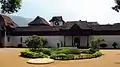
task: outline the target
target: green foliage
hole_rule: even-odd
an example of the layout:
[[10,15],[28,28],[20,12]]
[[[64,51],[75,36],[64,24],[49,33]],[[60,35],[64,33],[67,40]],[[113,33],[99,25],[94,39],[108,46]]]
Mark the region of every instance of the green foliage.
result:
[[96,51],[96,52],[92,54],[92,58],[101,57],[99,56],[103,55],[100,51]]
[[18,12],[18,10],[19,10],[21,6],[22,0],[0,0],[0,2],[2,6],[1,5],[2,13],[7,13],[12,14],[10,13]]
[[47,39],[43,38],[41,38],[41,39],[43,43],[44,48],[47,43],[48,43]]
[[96,52],[97,51],[99,51],[99,49],[90,48],[88,49],[84,49],[80,50],[81,53],[86,54],[92,54]]
[[43,54],[51,55],[51,51],[52,52],[49,48],[43,48],[39,50],[41,51],[39,52],[45,53]]
[[46,43],[47,45],[47,40],[43,38],[39,37],[41,36],[35,35],[31,35],[33,36],[29,36],[25,41],[26,45],[31,48],[36,48],[34,49],[39,48],[40,48],[44,46]]
[[80,52],[84,54],[89,54],[90,53],[89,49],[81,49]]
[[94,52],[96,53],[90,54],[84,54],[80,55],[79,53],[79,55],[71,54],[66,54],[62,53],[58,54],[52,54],[50,57],[50,58],[58,60],[71,60],[84,59],[88,59],[100,57],[102,55],[104,55],[99,51]]
[[91,47],[96,49],[99,43],[100,44],[102,42],[106,41],[105,40],[99,37],[91,37],[90,41],[89,39],[89,45],[90,43]]
[[96,52],[97,51],[99,51],[99,49],[89,48],[89,54],[92,54]]
[[47,55],[51,55],[52,50],[48,48],[41,48],[39,49],[30,49],[30,51],[35,52],[41,52]]
[[[53,59],[60,60],[71,60],[82,59],[86,59],[95,58],[100,56],[103,55],[99,50],[91,48],[86,50],[80,50],[76,48],[70,48],[66,47],[68,48],[64,47],[66,48],[58,48],[60,49],[54,48],[43,48],[35,50],[31,49],[33,50],[29,49],[21,52],[21,56],[29,58],[44,58],[48,57],[49,59],[49,57]],[[81,53],[84,52],[86,53]]]
[[62,53],[67,54],[80,54],[80,50],[76,48],[61,48],[55,52],[58,54]]
[[70,60],[74,59],[74,54],[67,54],[62,53],[58,54],[52,54],[51,57],[52,59],[56,59],[59,60],[57,59],[62,60]]
[[24,50],[26,51],[21,52],[21,56],[23,57],[32,58],[48,58],[49,56],[45,54],[44,54],[41,52],[33,52],[29,50]]

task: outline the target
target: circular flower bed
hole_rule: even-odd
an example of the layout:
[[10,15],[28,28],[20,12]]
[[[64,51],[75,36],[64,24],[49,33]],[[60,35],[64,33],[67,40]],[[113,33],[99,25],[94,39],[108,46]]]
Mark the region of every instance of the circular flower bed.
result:
[[51,58],[57,60],[69,60],[84,59],[89,59],[99,57],[102,55],[104,55],[97,49],[91,49],[93,48],[87,49],[82,50],[84,49],[71,48],[67,48],[65,47],[63,48],[58,48],[60,49],[56,48],[42,48],[34,50],[32,49],[33,50],[30,49],[26,50],[22,52],[21,51],[21,55],[22,57],[33,58]]

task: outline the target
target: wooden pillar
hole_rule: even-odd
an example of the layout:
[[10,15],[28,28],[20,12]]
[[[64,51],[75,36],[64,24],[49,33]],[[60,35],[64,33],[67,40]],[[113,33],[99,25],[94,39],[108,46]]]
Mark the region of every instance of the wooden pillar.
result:
[[72,37],[72,47],[74,45],[73,42],[73,34]]
[[79,37],[80,42],[79,40],[79,45],[81,48],[81,34]]
[[65,48],[66,39],[64,35],[64,46]]
[[89,47],[89,36],[87,36],[87,47]]

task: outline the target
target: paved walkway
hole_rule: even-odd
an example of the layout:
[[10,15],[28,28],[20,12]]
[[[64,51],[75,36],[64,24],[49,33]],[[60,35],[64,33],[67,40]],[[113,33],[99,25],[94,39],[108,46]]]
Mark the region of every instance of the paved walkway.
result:
[[99,58],[91,59],[81,60],[77,60],[63,61],[55,61],[55,63],[42,65],[35,65],[26,63],[28,59],[19,57],[18,54],[19,56],[20,49],[10,48],[0,48],[0,67],[120,67],[120,50],[101,50],[105,55]]

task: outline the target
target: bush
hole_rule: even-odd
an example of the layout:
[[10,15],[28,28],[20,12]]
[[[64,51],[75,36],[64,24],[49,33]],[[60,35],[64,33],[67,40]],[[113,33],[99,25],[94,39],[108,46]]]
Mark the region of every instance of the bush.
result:
[[103,48],[107,47],[107,44],[103,43],[98,45]]
[[97,51],[99,51],[99,49],[89,48],[90,49],[85,50],[87,49],[83,50],[80,50],[81,53],[88,54],[92,54],[96,52]]
[[100,44],[100,43],[105,41],[105,40],[99,37],[91,37],[91,39],[89,41],[90,46],[91,44],[91,48],[97,49],[98,48],[98,44]]
[[52,54],[51,57],[52,59],[63,60],[73,60],[74,58],[74,54],[65,54],[61,53],[59,54]]
[[47,39],[43,38],[41,38],[41,39],[43,43],[43,47],[46,47],[44,46],[48,43]]
[[[86,59],[95,58],[101,56],[102,54],[99,50],[91,48],[86,50],[81,50],[74,48],[58,48],[60,49],[52,48],[43,48],[35,50],[31,49],[33,50],[30,49],[26,50],[22,52],[21,51],[21,56],[29,58],[49,58],[49,57],[53,59],[62,60],[71,60],[82,59]],[[82,52],[85,53],[87,54],[81,54]]]
[[44,54],[41,52],[33,52],[29,50],[24,50],[26,51],[21,52],[21,56],[23,57],[32,58],[48,58],[49,56],[45,54]]
[[49,48],[42,48],[40,52],[45,53],[43,54],[51,55],[51,51],[52,52]]
[[92,54],[96,52],[97,51],[99,51],[99,49],[89,48],[89,54]]
[[68,54],[67,57],[67,59],[71,60],[75,59],[74,56],[74,54]]
[[80,50],[81,53],[88,54],[90,53],[89,49],[84,49]]
[[26,45],[30,48],[33,48],[34,49],[42,47],[46,44],[47,44],[47,40],[43,38],[40,38],[42,37],[35,35],[31,35],[33,36],[29,36],[25,41]]
[[60,59],[58,60],[62,59],[61,60],[67,59],[67,54],[59,53],[61,54],[52,54],[51,57],[53,59]]
[[40,52],[45,53],[43,54],[51,55],[52,50],[49,48],[41,48],[37,49],[30,49],[30,51],[39,53]]
[[80,50],[76,48],[61,48],[57,51],[56,52],[57,54],[61,53],[68,54],[80,54]]
[[93,55],[92,53],[93,58],[100,57],[102,55],[103,55],[100,51],[96,51]]

